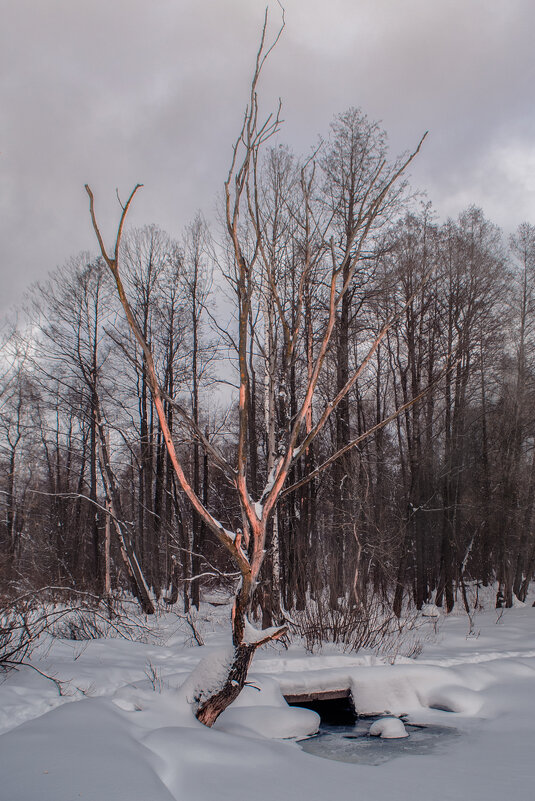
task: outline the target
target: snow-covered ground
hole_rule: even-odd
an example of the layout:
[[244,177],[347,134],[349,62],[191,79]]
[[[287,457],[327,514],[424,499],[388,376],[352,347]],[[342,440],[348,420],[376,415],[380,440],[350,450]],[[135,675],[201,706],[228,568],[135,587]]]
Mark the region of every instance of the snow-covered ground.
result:
[[[10,673],[0,686],[0,801],[202,801],[345,800],[368,799],[379,801],[424,799],[428,801],[528,799],[535,797],[535,608],[527,606],[498,613],[494,608],[477,614],[471,636],[466,616],[459,614],[439,621],[436,635],[432,618],[423,623],[423,651],[415,660],[400,656],[393,663],[369,653],[343,654],[331,646],[311,657],[300,647],[269,646],[255,657],[249,685],[211,731],[197,722],[188,703],[195,691],[196,679],[187,678],[202,659],[215,659],[226,645],[227,627],[207,614],[198,621],[207,645],[196,647],[182,620],[170,614],[159,618],[160,638],[147,643],[113,639],[78,642],[66,640],[44,641],[32,657],[34,666],[64,682],[61,696],[53,683],[28,667]],[[349,764],[325,759],[303,752],[295,739],[317,728],[317,715],[307,710],[289,709],[281,695],[350,687],[358,710],[364,714],[408,715],[403,721],[451,727],[458,733],[425,755],[409,754],[378,765]],[[391,722],[375,728],[385,736],[403,728]],[[204,661],[205,678],[211,672]]]

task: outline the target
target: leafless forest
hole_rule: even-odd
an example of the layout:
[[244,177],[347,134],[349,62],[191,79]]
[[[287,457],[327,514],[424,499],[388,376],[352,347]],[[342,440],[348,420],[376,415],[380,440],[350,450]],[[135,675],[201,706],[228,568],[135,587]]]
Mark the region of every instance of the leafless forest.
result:
[[[204,592],[225,586],[232,593],[241,578],[243,620],[235,622],[235,645],[242,643],[245,614],[252,612],[266,626],[301,625],[311,637],[346,639],[379,608],[394,619],[430,601],[446,609],[474,603],[473,587],[497,582],[504,606],[524,599],[535,569],[534,484],[535,227],[524,222],[509,239],[478,208],[470,207],[454,219],[439,224],[431,204],[414,195],[404,173],[416,151],[396,159],[388,155],[385,132],[358,110],[350,109],[333,120],[330,138],[304,158],[275,143],[279,118],[259,119],[253,82],[252,100],[233,153],[219,224],[210,228],[197,214],[176,240],[154,225],[132,230],[127,219],[114,256],[80,253],[30,291],[16,318],[4,321],[0,378],[0,577],[4,602],[51,586],[105,600],[132,594],[149,614],[156,600],[197,608]],[[117,265],[135,328],[128,321],[110,263]],[[117,221],[101,220],[108,233]]]

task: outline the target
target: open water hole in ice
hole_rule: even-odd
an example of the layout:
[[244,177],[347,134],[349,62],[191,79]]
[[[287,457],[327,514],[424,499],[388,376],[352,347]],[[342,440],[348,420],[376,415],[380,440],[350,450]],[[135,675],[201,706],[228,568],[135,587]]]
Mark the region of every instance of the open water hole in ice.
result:
[[299,741],[301,748],[308,753],[324,758],[337,761],[370,765],[380,765],[392,759],[403,756],[416,756],[428,754],[460,735],[456,729],[438,725],[422,725],[405,723],[405,728],[409,736],[398,739],[385,739],[375,736],[370,736],[368,732],[371,725],[378,717],[357,718],[353,725],[335,725],[322,722],[318,734],[306,739]]

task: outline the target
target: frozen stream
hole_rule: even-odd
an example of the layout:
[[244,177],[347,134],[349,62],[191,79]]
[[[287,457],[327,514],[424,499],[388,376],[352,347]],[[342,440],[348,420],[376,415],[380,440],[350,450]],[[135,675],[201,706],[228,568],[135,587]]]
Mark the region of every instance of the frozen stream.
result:
[[322,724],[317,735],[300,741],[301,748],[308,753],[330,760],[371,765],[379,765],[397,757],[426,755],[440,748],[460,734],[456,729],[437,725],[420,725],[405,723],[405,728],[409,736],[401,739],[385,739],[368,734],[370,726],[376,718],[359,718],[354,725],[340,725]]

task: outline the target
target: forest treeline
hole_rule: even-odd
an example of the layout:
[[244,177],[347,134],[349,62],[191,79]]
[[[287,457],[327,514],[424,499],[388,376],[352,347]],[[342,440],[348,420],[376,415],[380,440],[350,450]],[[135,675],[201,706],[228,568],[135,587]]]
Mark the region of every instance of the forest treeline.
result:
[[[242,241],[249,243],[248,264],[257,264],[255,294],[248,315],[246,470],[252,498],[259,499],[300,407],[315,362],[329,308],[329,270],[336,261],[343,293],[318,388],[306,421],[302,446],[271,522],[256,603],[266,625],[316,602],[331,609],[364,608],[377,599],[399,617],[407,606],[433,602],[450,612],[458,598],[468,605],[467,585],[497,583],[505,605],[525,598],[535,570],[534,485],[535,227],[524,222],[509,240],[478,208],[468,208],[455,220],[438,223],[431,205],[414,197],[406,183],[389,184],[362,237],[362,215],[372,185],[387,185],[401,162],[388,162],[384,131],[353,108],[334,120],[330,137],[309,157],[301,160],[282,145],[268,150],[255,168],[255,195],[247,199],[254,212],[240,221]],[[83,252],[30,291],[15,323],[5,320],[0,376],[0,578],[3,596],[51,585],[87,591],[102,596],[133,591],[148,612],[155,598],[197,606],[205,589],[236,583],[235,568],[190,505],[176,481],[150,390],[146,364],[125,320],[103,259]],[[168,425],[196,495],[230,531],[239,530],[241,513],[217,454],[223,453],[231,463],[239,445],[237,403],[233,389],[238,383],[236,300],[242,302],[232,252],[223,233],[211,232],[199,215],[176,241],[154,225],[126,231],[120,250],[124,282],[138,325],[151,348],[163,396]],[[351,386],[309,447],[306,437],[349,381]],[[359,246],[356,270],[348,268]]]

